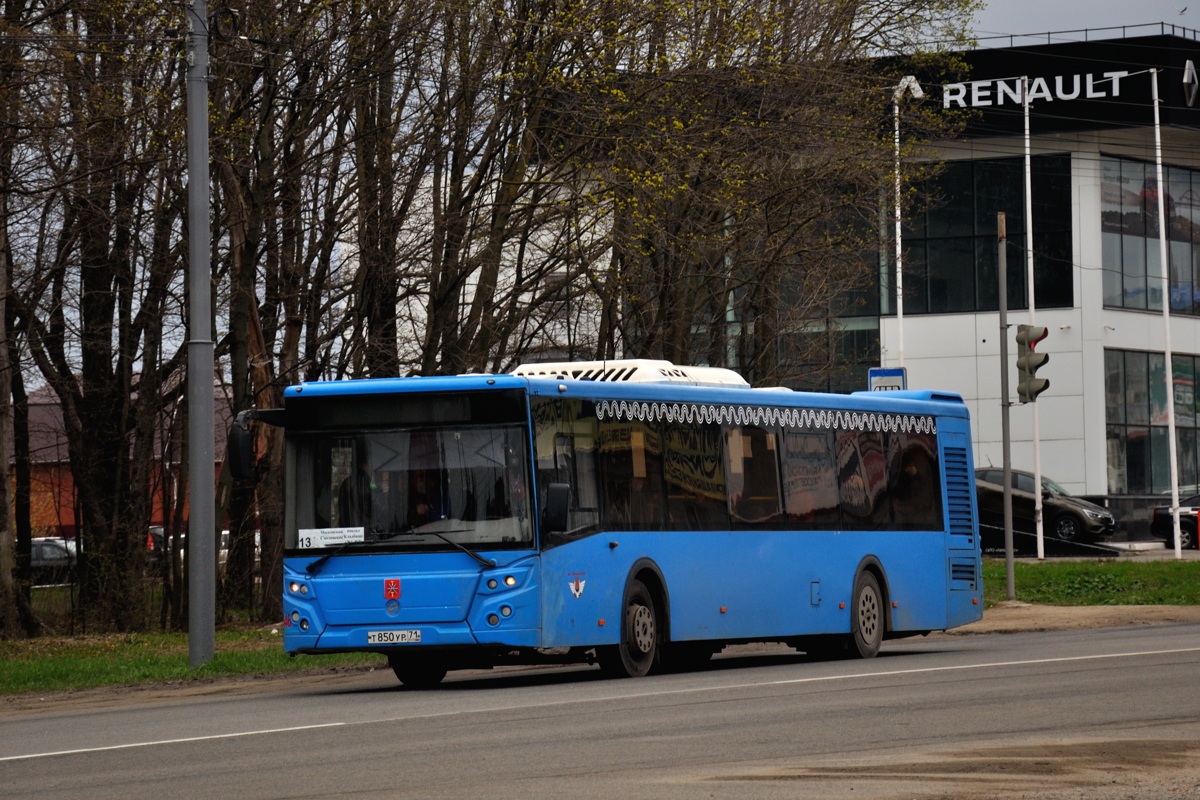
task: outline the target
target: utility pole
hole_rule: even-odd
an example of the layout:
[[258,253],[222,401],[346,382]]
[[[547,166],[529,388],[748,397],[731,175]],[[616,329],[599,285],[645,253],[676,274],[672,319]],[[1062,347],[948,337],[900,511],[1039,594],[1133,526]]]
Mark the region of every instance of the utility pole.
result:
[[1169,465],[1171,490],[1171,510],[1175,555],[1176,559],[1182,559],[1179,513],[1178,462],[1175,417],[1174,384],[1170,316],[1170,284],[1167,229],[1170,223],[1165,204],[1167,189],[1163,174],[1158,69],[1151,69],[1154,111],[1157,220],[1159,247],[1165,354],[1165,376],[1167,408]]
[[187,124],[189,261],[188,265],[189,309],[188,371],[187,376],[189,477],[188,502],[187,572],[189,584],[189,663],[194,669],[212,660],[215,647],[215,585],[216,557],[214,519],[214,348],[211,317],[209,147],[207,82],[209,69],[206,0],[194,0],[188,14],[189,23],[186,89]]
[[1002,425],[1003,495],[1004,537],[1005,551],[1007,600],[1016,600],[1013,536],[1012,505],[1010,413],[1007,309],[1006,220],[1005,212],[998,212],[997,217],[998,232],[997,249],[1000,346],[1000,369]]
[[[1036,325],[1035,313],[1036,309],[1031,175],[1030,113],[1029,100],[1029,78],[1025,75],[1022,79],[1022,89],[1024,128],[1024,177],[1025,244],[1028,315],[1028,326]],[[1044,560],[1044,536],[1039,413],[1037,403],[1031,403],[1034,470],[1034,515],[1038,560]]]

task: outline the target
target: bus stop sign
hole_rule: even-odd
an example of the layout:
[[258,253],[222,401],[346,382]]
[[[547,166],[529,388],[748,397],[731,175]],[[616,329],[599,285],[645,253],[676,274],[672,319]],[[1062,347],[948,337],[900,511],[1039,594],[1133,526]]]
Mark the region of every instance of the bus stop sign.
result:
[[906,367],[898,368],[869,368],[869,391],[884,391],[903,390],[907,388]]

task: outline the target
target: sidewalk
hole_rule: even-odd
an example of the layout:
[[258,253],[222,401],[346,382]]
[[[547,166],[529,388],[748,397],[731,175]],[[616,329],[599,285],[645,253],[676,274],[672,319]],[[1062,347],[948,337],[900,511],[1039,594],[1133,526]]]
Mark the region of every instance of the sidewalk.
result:
[[[1087,560],[1112,559],[1148,561],[1159,560],[1175,560],[1175,550],[1160,540],[1104,541],[1090,542],[1067,542],[1049,537],[1043,539],[1043,551],[1046,559],[1058,561],[1065,559]],[[1015,542],[1016,548],[1015,558],[1024,561],[1036,561],[1036,548],[1031,535]],[[1180,561],[1200,561],[1200,551],[1193,549],[1183,549]],[[1005,558],[1004,550],[986,549],[984,555],[991,558]]]
[[[1158,540],[1135,540],[1122,542],[1109,542],[1103,543],[1108,547],[1120,551],[1121,557],[1142,560],[1174,560],[1176,556],[1175,549]],[[1188,561],[1200,561],[1200,550],[1192,549],[1184,549],[1181,553],[1181,560]]]

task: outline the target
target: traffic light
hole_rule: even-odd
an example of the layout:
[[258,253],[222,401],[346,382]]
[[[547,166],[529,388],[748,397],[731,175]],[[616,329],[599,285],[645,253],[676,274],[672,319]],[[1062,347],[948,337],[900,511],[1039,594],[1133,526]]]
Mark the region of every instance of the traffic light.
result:
[[1036,371],[1050,360],[1048,354],[1036,352],[1035,346],[1048,336],[1047,327],[1019,324],[1016,337],[1019,348],[1017,363],[1019,373],[1018,394],[1021,403],[1027,403],[1036,401],[1037,396],[1049,388],[1049,380],[1036,377]]

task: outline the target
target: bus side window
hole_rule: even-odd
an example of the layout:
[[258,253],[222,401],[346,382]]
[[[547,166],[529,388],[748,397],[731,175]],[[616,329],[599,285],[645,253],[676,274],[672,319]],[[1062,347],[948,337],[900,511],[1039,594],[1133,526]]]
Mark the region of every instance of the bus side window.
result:
[[606,420],[600,423],[599,435],[604,515],[604,526],[611,530],[663,530],[663,493],[661,448],[658,432],[646,423]]
[[545,487],[555,483],[566,484],[569,488],[568,518],[565,532],[573,536],[594,532],[599,529],[601,494],[598,449],[598,421],[593,403],[576,399],[534,398],[533,405],[536,480],[543,512],[546,500]]
[[941,530],[943,526],[941,507],[941,487],[936,438],[930,434],[908,433],[892,433],[889,437],[889,446],[892,452],[890,472],[890,486],[895,526],[902,530]]
[[781,520],[781,506],[777,438],[775,432],[756,427],[730,427],[726,432],[726,473],[730,516],[735,527],[772,527]]
[[891,504],[888,492],[888,466],[883,432],[843,430],[837,432],[839,490],[845,528],[856,530],[881,530],[891,525]]
[[669,523],[672,530],[729,530],[730,524],[723,454],[723,437],[721,427],[714,422],[689,428],[668,425],[663,427],[663,472],[667,490]]
[[783,476],[784,498],[789,527],[808,530],[837,529],[841,526],[839,495],[832,434],[828,431],[798,431],[790,430],[783,433]]

